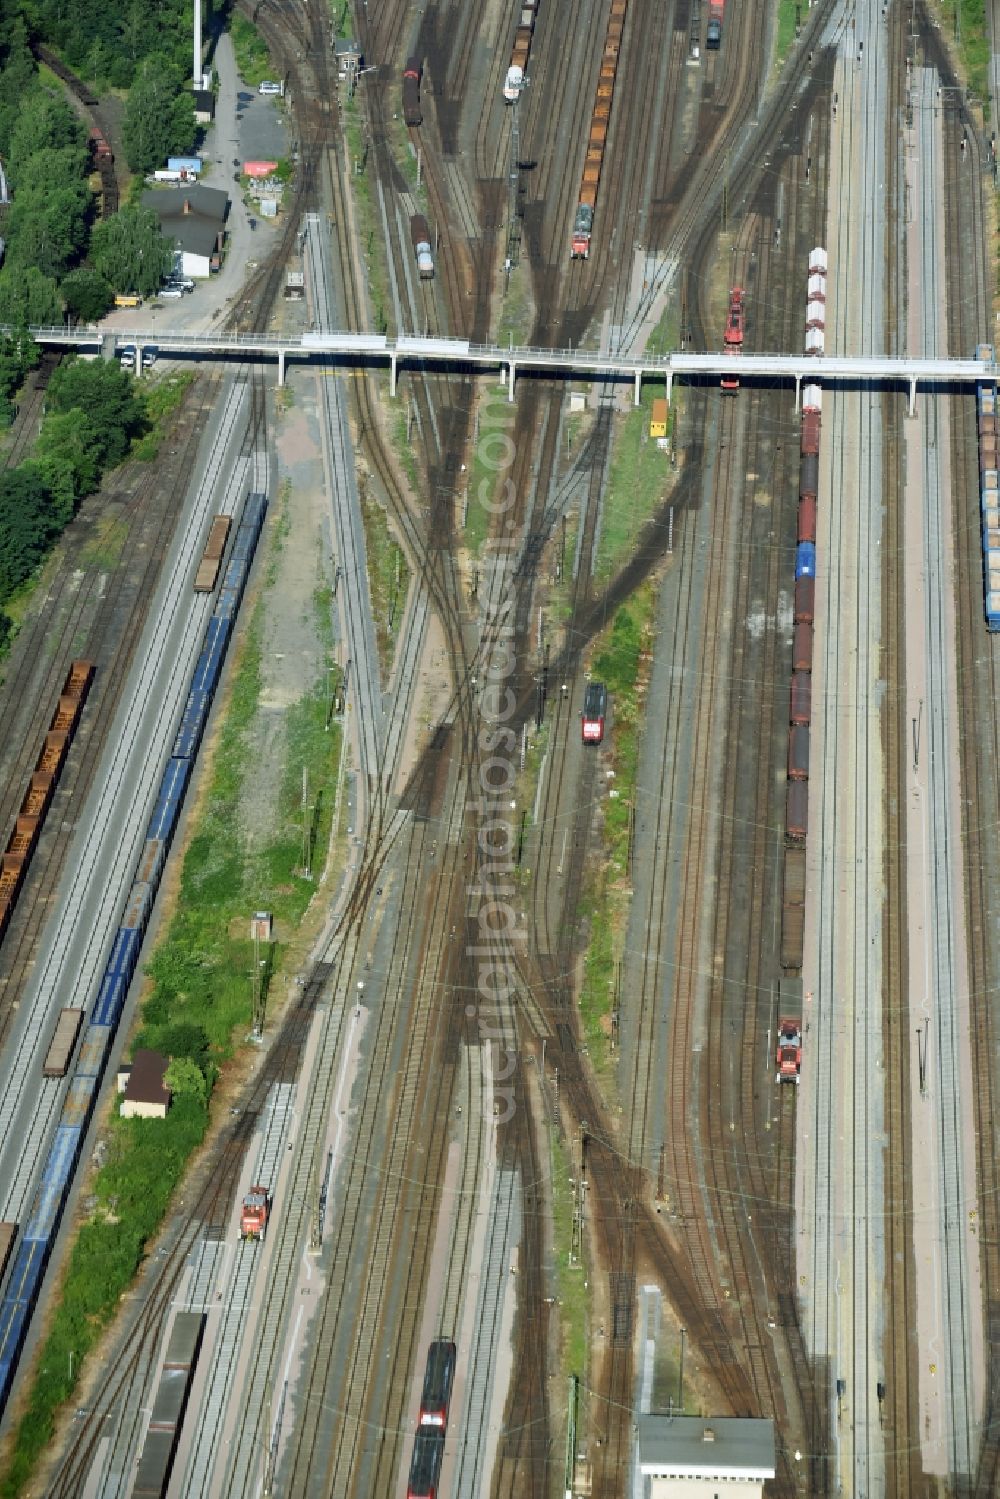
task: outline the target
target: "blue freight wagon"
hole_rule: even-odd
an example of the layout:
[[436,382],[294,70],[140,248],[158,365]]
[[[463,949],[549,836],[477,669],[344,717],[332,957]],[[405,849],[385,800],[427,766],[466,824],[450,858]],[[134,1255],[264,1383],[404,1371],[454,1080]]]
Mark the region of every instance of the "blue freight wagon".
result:
[[816,547],[814,542],[802,542],[797,545],[795,578],[797,580],[803,577],[816,577]]

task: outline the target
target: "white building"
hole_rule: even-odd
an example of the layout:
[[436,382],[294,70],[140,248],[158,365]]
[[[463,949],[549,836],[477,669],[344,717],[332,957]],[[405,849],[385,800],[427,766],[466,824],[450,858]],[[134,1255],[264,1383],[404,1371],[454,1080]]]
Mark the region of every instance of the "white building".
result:
[[770,1419],[686,1417],[688,1416],[640,1416],[638,1423],[638,1462],[642,1476],[644,1499],[762,1499],[766,1480],[775,1476],[774,1422]]

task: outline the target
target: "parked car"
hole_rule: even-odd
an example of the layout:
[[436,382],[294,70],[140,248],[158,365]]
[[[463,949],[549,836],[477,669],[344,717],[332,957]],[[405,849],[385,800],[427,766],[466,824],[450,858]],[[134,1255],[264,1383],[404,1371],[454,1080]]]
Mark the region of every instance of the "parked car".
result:
[[181,299],[184,294],[183,290],[180,286],[172,285],[165,285],[159,289],[158,295],[160,299]]

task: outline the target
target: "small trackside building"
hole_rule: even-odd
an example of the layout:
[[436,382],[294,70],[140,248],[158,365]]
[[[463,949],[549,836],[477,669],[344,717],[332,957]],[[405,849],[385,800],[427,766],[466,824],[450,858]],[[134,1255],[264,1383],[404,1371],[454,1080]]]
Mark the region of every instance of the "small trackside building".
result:
[[118,1091],[125,1093],[120,1112],[123,1118],[165,1118],[170,1105],[171,1093],[165,1082],[165,1075],[168,1065],[168,1058],[154,1050],[138,1049],[134,1054],[131,1067],[123,1067],[118,1071]]
[[723,1492],[727,1499],[761,1499],[766,1481],[776,1476],[774,1426],[771,1419],[686,1417],[682,1416],[640,1416],[638,1423],[638,1465],[641,1471],[643,1499],[712,1499]]

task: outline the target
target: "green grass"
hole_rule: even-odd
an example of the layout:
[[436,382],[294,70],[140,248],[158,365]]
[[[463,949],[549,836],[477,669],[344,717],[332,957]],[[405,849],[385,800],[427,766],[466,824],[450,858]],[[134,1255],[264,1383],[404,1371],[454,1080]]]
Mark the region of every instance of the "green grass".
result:
[[172,424],[173,418],[182,405],[188,390],[197,376],[191,370],[151,379],[143,385],[141,394],[147,417],[151,425],[150,430],[133,443],[132,456],[144,462],[151,462],[156,459],[164,437]]
[[568,1179],[576,1174],[570,1167],[568,1156],[556,1131],[550,1127],[549,1133],[554,1241],[554,1275],[562,1325],[561,1367],[565,1377],[575,1373],[584,1383],[588,1364],[587,1328],[588,1308],[588,1293],[585,1286],[586,1274],[580,1261],[571,1264],[572,1230],[574,1206],[573,1191]]
[[652,357],[660,357],[678,349],[680,341],[680,312],[678,303],[671,301],[667,306],[658,324],[651,334],[646,346],[646,353]]
[[940,0],[941,26],[943,36],[955,46],[970,94],[976,95],[983,107],[984,120],[988,121],[990,117],[989,77],[990,51],[986,27],[984,0]]
[[393,413],[392,422],[392,435],[397,456],[415,493],[420,492],[420,479],[413,448],[412,433],[408,434],[408,400],[403,397],[388,398],[390,407]]
[[109,571],[118,566],[121,560],[128,535],[128,527],[124,522],[106,514],[99,521],[97,527],[98,534],[82,549],[79,559],[80,566],[88,569]]
[[776,62],[780,65],[784,61],[796,38],[796,26],[802,24],[807,10],[807,0],[779,0],[776,42]]
[[409,572],[403,552],[391,535],[386,511],[369,493],[366,486],[361,486],[361,508],[365,534],[369,584],[382,679],[383,683],[388,681],[395,651],[395,643],[405,602],[409,581]]
[[614,797],[608,796],[604,804],[604,861],[589,874],[581,913],[587,922],[589,933],[580,998],[581,1026],[595,1072],[608,1091],[615,1089],[610,1050],[610,1017],[614,1002],[615,973],[623,951],[630,899],[628,868],[631,809],[634,805],[643,704],[639,689],[643,665],[651,650],[656,591],[654,582],[646,582],[619,611],[596,645],[590,676],[607,684],[612,704],[612,724],[610,735]]
[[527,273],[523,267],[519,266],[511,271],[506,295],[502,299],[497,341],[501,346],[509,346],[512,341],[515,346],[525,344],[530,333],[533,319],[533,312]]
[[[209,1090],[219,1064],[229,1057],[250,1026],[254,951],[248,921],[254,909],[272,910],[279,933],[288,939],[313,896],[314,882],[303,876],[302,767],[308,770],[310,862],[321,865],[329,842],[341,746],[340,725],[328,726],[329,686],[325,671],[312,690],[286,711],[286,755],[278,818],[280,832],[258,852],[250,854],[239,832],[239,805],[253,796],[252,733],[261,691],[261,637],[266,600],[258,604],[237,671],[207,790],[194,816],[194,830],[183,860],[177,909],[147,968],[154,987],[143,1003],[136,1043],[195,1058]],[[163,1218],[191,1154],[205,1135],[208,1107],[192,1095],[176,1098],[166,1121],[122,1121],[114,1110],[108,1126],[109,1155],[88,1190],[93,1204],[75,1242],[28,1399],[28,1408],[16,1431],[12,1461],[0,1491],[5,1498],[22,1492],[38,1459],[51,1440],[57,1409],[73,1395],[83,1358],[112,1319]],[[329,601],[319,589],[312,601],[323,642],[329,643]]]
[[230,27],[238,72],[242,80],[252,87],[257,87],[263,80],[277,78],[266,45],[261,35],[253,25],[235,10],[232,15]]
[[663,386],[648,380],[643,388],[641,406],[622,420],[615,447],[608,484],[605,491],[595,565],[595,577],[607,581],[631,552],[643,525],[662,501],[668,487],[675,480],[668,456],[648,435],[653,398],[663,394]]
[[347,148],[346,156],[355,205],[356,226],[366,272],[373,324],[376,332],[387,333],[390,306],[389,283],[383,228],[380,215],[376,214],[371,183],[367,169],[367,152],[362,130],[361,117],[356,100],[351,100],[343,105],[344,132]]

